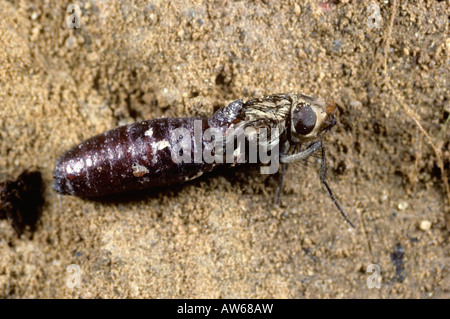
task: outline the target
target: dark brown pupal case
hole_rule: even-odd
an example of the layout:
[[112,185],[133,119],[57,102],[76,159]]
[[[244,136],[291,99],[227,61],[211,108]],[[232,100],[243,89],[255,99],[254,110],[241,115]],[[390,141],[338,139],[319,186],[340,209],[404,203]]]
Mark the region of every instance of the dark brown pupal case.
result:
[[66,153],[58,159],[54,175],[54,188],[58,193],[87,197],[100,196],[114,193],[184,182],[203,172],[207,172],[213,169],[214,164],[200,163],[175,163],[172,159],[170,150],[173,146],[174,141],[170,139],[170,132],[178,128],[184,128],[191,132],[191,139],[194,146],[197,142],[194,138],[194,120],[201,120],[203,132],[209,125],[206,118],[194,118],[164,118],[140,122],[117,128],[98,135],[86,140]]

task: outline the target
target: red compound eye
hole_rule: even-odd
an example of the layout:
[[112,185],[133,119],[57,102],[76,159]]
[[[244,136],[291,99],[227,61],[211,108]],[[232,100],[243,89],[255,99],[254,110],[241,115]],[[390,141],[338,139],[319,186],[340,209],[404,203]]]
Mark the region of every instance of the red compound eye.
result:
[[310,105],[305,105],[300,107],[299,107],[294,111],[292,120],[296,133],[303,135],[306,135],[312,132],[315,127],[317,121],[317,117],[315,112]]

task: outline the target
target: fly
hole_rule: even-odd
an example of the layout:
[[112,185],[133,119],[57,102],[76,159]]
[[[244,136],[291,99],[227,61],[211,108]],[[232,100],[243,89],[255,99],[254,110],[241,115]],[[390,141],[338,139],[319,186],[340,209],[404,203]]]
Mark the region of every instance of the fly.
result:
[[144,121],[120,127],[95,136],[70,149],[58,159],[54,173],[54,189],[61,194],[68,194],[83,197],[93,197],[134,190],[175,184],[194,179],[222,165],[233,166],[248,163],[261,163],[261,173],[270,174],[277,172],[280,162],[282,168],[280,185],[277,191],[276,204],[279,204],[286,164],[302,161],[319,151],[321,155],[320,180],[327,190],[333,202],[346,221],[354,227],[337,201],[326,179],[327,172],[325,148],[321,137],[336,124],[336,105],[332,101],[315,98],[302,94],[291,93],[270,95],[242,102],[241,98],[218,110],[211,117],[161,118]]

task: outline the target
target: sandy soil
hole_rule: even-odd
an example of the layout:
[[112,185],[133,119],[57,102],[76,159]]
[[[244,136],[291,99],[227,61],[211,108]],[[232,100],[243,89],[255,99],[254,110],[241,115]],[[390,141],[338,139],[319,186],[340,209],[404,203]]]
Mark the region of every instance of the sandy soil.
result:
[[[35,234],[18,238],[7,221],[0,221],[0,297],[91,298],[244,298],[450,298],[448,213],[444,207],[446,195],[434,152],[400,103],[408,105],[420,118],[421,124],[441,151],[448,175],[450,170],[449,89],[450,62],[449,1],[402,2],[397,8],[388,53],[387,66],[391,88],[386,84],[384,74],[384,52],[393,3],[378,2],[379,14],[364,1],[354,1],[258,2],[120,1],[104,0],[76,1],[81,7],[81,28],[67,28],[68,4],[60,1],[0,1],[0,177],[16,177],[23,169],[34,167],[42,171],[46,187],[44,211]],[[55,160],[65,151],[88,137],[125,123],[160,117],[204,116],[231,101],[260,94],[294,91],[332,99],[341,105],[338,125],[327,137],[329,182],[357,229],[351,229],[342,219],[319,181],[315,166],[292,166],[288,169],[281,208],[272,207],[279,176],[260,175],[257,169],[240,168],[215,172],[185,185],[107,202],[90,201],[56,194],[51,188]],[[372,264],[381,271],[381,287],[369,289],[367,267]],[[71,267],[81,270],[79,288],[69,284],[74,282]]]

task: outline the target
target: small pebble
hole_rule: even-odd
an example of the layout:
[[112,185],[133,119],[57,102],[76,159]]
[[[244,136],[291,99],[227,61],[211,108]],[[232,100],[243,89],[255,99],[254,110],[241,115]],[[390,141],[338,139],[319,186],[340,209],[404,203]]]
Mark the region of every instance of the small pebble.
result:
[[351,100],[350,102],[350,106],[354,108],[355,109],[361,109],[362,107],[362,103],[360,101],[356,100]]
[[312,243],[310,239],[309,238],[305,238],[303,241],[304,246],[310,246]]
[[398,204],[398,209],[402,211],[407,209],[409,205],[408,204],[406,201],[403,201]]
[[297,16],[301,14],[301,10],[300,6],[296,3],[294,6],[294,12],[296,16],[297,14]]
[[66,39],[65,43],[67,48],[70,48],[76,45],[77,43],[77,41],[75,37],[71,35]]
[[431,222],[427,220],[423,220],[420,224],[420,229],[424,231],[426,231],[430,230],[432,224]]

